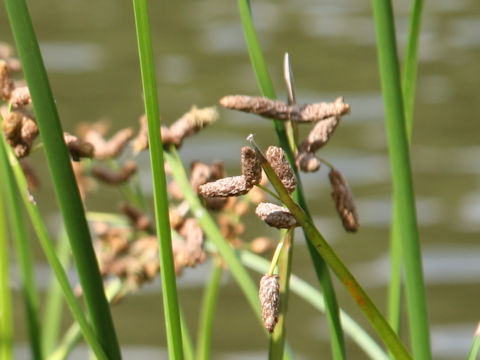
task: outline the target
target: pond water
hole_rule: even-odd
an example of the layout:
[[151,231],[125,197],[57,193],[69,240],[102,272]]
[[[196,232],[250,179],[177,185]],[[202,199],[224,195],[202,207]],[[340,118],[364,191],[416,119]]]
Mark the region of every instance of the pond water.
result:
[[[466,357],[480,313],[478,302],[480,295],[480,126],[478,119],[480,112],[480,2],[473,0],[436,0],[425,4],[412,152],[415,185],[434,353],[437,359],[460,359]],[[352,109],[321,154],[343,172],[355,193],[362,229],[355,235],[345,234],[332,205],[326,170],[303,178],[310,205],[320,229],[370,293],[381,309],[385,309],[388,274],[388,251],[390,216],[390,172],[377,65],[374,27],[370,2],[324,0],[278,1],[253,1],[254,17],[270,72],[280,98],[286,98],[282,77],[282,58],[285,51],[290,52],[295,75],[298,102],[331,101],[342,94]],[[64,128],[72,131],[78,122],[110,118],[114,129],[135,125],[142,110],[141,86],[131,4],[105,1],[45,0],[31,3],[31,13],[41,45]],[[187,0],[180,2],[150,2],[161,114],[165,122],[172,122],[193,105],[210,106],[227,94],[259,94],[246,49],[235,2],[218,0],[204,1]],[[166,358],[163,319],[159,283],[153,283],[113,308],[115,323],[127,359]],[[267,342],[238,288],[226,275],[221,289],[213,340],[214,359],[262,359],[266,357]],[[220,109],[221,118],[215,125],[187,142],[180,153],[185,161],[223,159],[231,172],[238,172],[239,151],[249,133],[254,133],[259,144],[266,147],[274,141],[275,135],[269,121]],[[326,318],[297,297],[292,295],[288,320],[288,339],[299,359],[330,358]],[[184,273],[179,280],[180,297],[193,334],[196,327],[201,291],[210,269],[209,263]],[[59,216],[46,172],[41,174],[43,186],[36,201],[48,217],[53,232],[58,227]],[[304,242],[298,234],[292,271],[313,284],[315,279]],[[103,187],[88,202],[89,209],[97,211],[116,210],[118,194]],[[399,2],[396,10],[400,54],[404,52],[410,2]],[[18,358],[27,357],[25,348],[26,334],[22,317],[22,306],[17,306],[15,324],[19,337]],[[342,287],[337,283],[339,303],[364,325],[363,317]],[[147,157],[141,159],[141,179],[146,193],[152,193]],[[12,42],[3,7],[0,16],[0,40]],[[40,284],[47,284],[49,272],[38,249],[38,274]],[[246,236],[275,233],[252,221]],[[349,340],[348,351],[352,359],[362,359],[365,355]],[[37,169],[45,169],[44,157],[38,152],[33,157]],[[75,358],[86,358],[81,349]]]

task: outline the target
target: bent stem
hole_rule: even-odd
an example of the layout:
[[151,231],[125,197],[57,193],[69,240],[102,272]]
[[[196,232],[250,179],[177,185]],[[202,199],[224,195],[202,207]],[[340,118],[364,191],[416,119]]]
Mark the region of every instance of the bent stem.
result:
[[[315,250],[312,246],[308,234],[304,231],[304,235],[312,262],[320,285],[323,290],[327,307],[326,313],[330,331],[332,355],[335,360],[344,360],[346,357],[344,339],[339,318],[339,309],[332,281],[327,267],[324,260]],[[250,58],[262,95],[274,99],[276,98],[275,92],[273,86],[261,49],[253,22],[249,0],[238,0],[238,4],[243,28]],[[308,215],[309,211],[303,192],[301,180],[295,164],[293,152],[290,143],[294,143],[294,138],[288,138],[286,128],[284,123],[277,120],[273,120],[273,125],[279,141],[280,145],[285,152],[288,160],[294,170],[297,181],[297,189],[294,194],[295,199]]]
[[178,299],[171,241],[171,232],[170,228],[166,178],[164,168],[163,149],[160,134],[160,121],[154,65],[147,6],[146,0],[133,0],[139,55],[143,90],[148,129],[149,148],[153,182],[156,229],[159,243],[160,268],[165,322],[169,355],[170,359],[182,360],[183,356],[182,338]]
[[370,298],[352,274],[339,258],[323,237],[314,224],[311,218],[304,211],[290,196],[274,171],[259,149],[255,147],[257,154],[261,160],[263,169],[272,185],[276,190],[284,205],[290,210],[297,220],[299,224],[307,234],[314,247],[323,258],[328,265],[334,272],[358,305],[396,359],[411,359],[411,357],[403,344]]

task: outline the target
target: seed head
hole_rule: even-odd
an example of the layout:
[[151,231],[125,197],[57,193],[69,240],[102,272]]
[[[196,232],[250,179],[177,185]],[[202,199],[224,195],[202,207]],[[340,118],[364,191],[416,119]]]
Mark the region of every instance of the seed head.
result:
[[225,178],[199,186],[199,194],[205,198],[216,197],[223,197],[238,196],[246,194],[253,186],[246,182],[245,178],[242,174],[241,176],[229,177]]
[[297,154],[296,159],[296,164],[298,168],[302,171],[307,172],[314,172],[318,171],[321,165],[321,161],[316,157],[314,153],[302,151],[301,152],[301,148]]
[[279,315],[280,295],[280,287],[277,274],[270,276],[266,274],[260,279],[259,292],[259,297],[261,308],[262,318],[264,323],[264,327],[271,333],[272,333],[278,320]]
[[262,170],[261,163],[256,154],[255,150],[247,146],[246,146],[241,149],[241,161],[242,173],[245,178],[246,182],[251,185],[256,185],[260,183],[262,174]]
[[88,142],[82,140],[71,134],[64,132],[64,139],[67,147],[71,155],[73,161],[78,161],[82,158],[92,158],[94,153],[94,149],[93,145]]
[[270,226],[278,228],[292,228],[298,226],[297,220],[291,212],[287,208],[267,202],[263,202],[259,203],[255,211],[256,215],[262,220],[266,222]]
[[277,175],[288,192],[290,193],[294,191],[296,187],[296,179],[294,174],[286,158],[283,150],[279,147],[274,146],[270,146],[267,150],[265,155],[268,161]]
[[341,117],[337,116],[333,116],[320,121],[313,127],[307,138],[299,147],[303,152],[309,152],[314,153],[327,143],[332,134],[339,123]]
[[10,101],[13,107],[16,108],[25,106],[31,104],[32,100],[31,99],[29,88],[26,86],[21,86],[23,87],[18,87],[13,90],[11,94]]
[[359,220],[354,201],[353,195],[346,181],[340,172],[332,168],[328,175],[333,189],[332,192],[332,197],[335,203],[337,211],[341,217],[344,228],[350,232],[356,232],[359,227]]

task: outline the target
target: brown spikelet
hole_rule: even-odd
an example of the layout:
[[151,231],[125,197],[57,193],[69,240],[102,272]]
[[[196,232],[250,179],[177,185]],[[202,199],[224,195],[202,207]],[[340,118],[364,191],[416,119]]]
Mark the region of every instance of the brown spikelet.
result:
[[288,192],[290,193],[294,191],[296,187],[296,179],[294,174],[286,158],[283,150],[279,147],[274,146],[270,146],[267,150],[265,155],[268,161],[277,175]]
[[118,157],[125,147],[133,135],[133,131],[131,128],[127,128],[120,130],[107,141],[105,139],[103,136],[105,131],[97,126],[92,126],[84,133],[84,140],[92,144],[95,150],[94,157],[101,160]]
[[28,145],[29,146],[31,146],[38,135],[39,131],[37,124],[34,119],[27,114],[23,114],[22,120],[21,137],[22,141]]
[[257,254],[262,254],[270,250],[274,247],[274,240],[270,238],[266,237],[257,237],[250,242],[250,246],[249,247],[251,251]]
[[220,100],[221,105],[228,108],[256,114],[265,117],[280,120],[290,120],[296,122],[315,122],[333,116],[339,116],[347,114],[350,110],[349,104],[344,103],[343,98],[338,98],[332,103],[325,103],[327,102],[299,105],[288,105],[280,101],[261,97],[254,97],[239,95],[234,95],[225,97]]
[[252,187],[252,185],[250,185],[246,182],[245,178],[242,174],[241,176],[229,177],[210,182],[203,185],[199,186],[199,194],[205,198],[216,197],[223,197],[238,196],[246,194]]
[[9,68],[7,62],[3,60],[0,60],[0,99],[7,101],[9,100],[12,92],[14,88],[14,84],[12,79],[10,75]]
[[[198,132],[203,128],[215,121],[218,117],[218,113],[215,107],[210,107],[199,109],[195,106],[194,106],[186,113],[169,127],[169,137],[174,145],[179,146],[186,137]],[[163,142],[163,134],[162,136],[162,142],[165,144],[170,142]]]
[[256,208],[255,212],[258,217],[269,225],[273,227],[280,228],[292,228],[298,226],[297,220],[291,212],[287,208],[267,202],[263,202],[258,204]]
[[318,171],[321,165],[321,161],[316,157],[314,153],[303,151],[300,148],[299,151],[296,156],[296,164],[298,168],[302,171],[307,172],[314,172]]
[[313,127],[306,140],[300,144],[299,149],[303,152],[309,152],[314,153],[327,143],[330,137],[339,123],[341,117],[333,116],[320,121]]
[[73,161],[78,161],[82,158],[92,158],[94,153],[94,149],[93,145],[88,142],[82,140],[71,134],[64,132],[64,139]]
[[328,175],[333,189],[332,192],[332,197],[335,203],[337,211],[341,217],[344,228],[350,232],[356,232],[359,228],[359,220],[354,201],[353,195],[346,181],[340,172],[332,168]]
[[131,221],[137,230],[144,231],[152,231],[152,223],[149,217],[131,204],[123,203],[120,206],[121,212],[127,216]]
[[11,94],[10,101],[13,107],[16,108],[24,106],[31,104],[31,98],[29,88],[26,86],[21,86],[23,87],[18,87],[13,90]]
[[199,161],[195,161],[191,164],[190,179],[190,184],[193,190],[198,193],[198,187],[208,182],[211,182],[219,179],[225,177],[225,172],[224,167],[222,162],[214,162],[211,164],[206,164]]
[[259,292],[259,297],[261,308],[262,317],[265,329],[271,333],[272,333],[278,321],[279,312],[280,304],[280,287],[277,274],[270,276],[266,274],[260,279]]
[[261,180],[262,172],[261,162],[258,158],[255,151],[251,148],[245,145],[241,150],[241,163],[242,173],[245,179],[248,184],[255,185],[259,184]]
[[118,173],[109,169],[97,166],[92,167],[91,172],[92,176],[99,180],[109,184],[115,185],[123,183],[128,181],[131,176],[137,171],[137,167],[135,161],[127,161]]

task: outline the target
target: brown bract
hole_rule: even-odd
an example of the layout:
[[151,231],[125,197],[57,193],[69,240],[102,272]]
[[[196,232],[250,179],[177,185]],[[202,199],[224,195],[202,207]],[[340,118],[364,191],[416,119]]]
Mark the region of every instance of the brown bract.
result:
[[281,101],[277,100],[273,100],[263,97],[254,97],[242,95],[233,95],[222,98],[219,102],[224,107],[241,111],[256,114],[265,117],[280,120],[290,120],[296,122],[315,122],[333,116],[339,116],[347,114],[350,110],[349,104],[344,103],[343,98],[338,98],[332,103],[323,102],[319,103],[299,105],[288,105]]
[[93,145],[88,142],[82,140],[71,134],[64,132],[64,137],[65,143],[69,151],[73,161],[78,161],[82,158],[92,158],[94,153],[94,149]]
[[298,222],[292,213],[286,208],[281,206],[266,202],[261,202],[263,203],[259,203],[255,211],[256,215],[262,220],[269,225],[273,227],[286,229],[291,228],[298,226]]
[[321,161],[316,157],[314,153],[308,152],[300,152],[300,149],[296,156],[296,164],[299,169],[305,172],[314,172],[318,171],[321,165]]
[[278,321],[279,312],[280,306],[280,287],[277,274],[270,276],[266,274],[260,279],[259,290],[259,297],[261,308],[261,312],[264,325],[265,329],[271,333],[272,333]]
[[33,143],[38,134],[38,127],[33,117],[26,112],[16,110],[2,115],[4,119],[2,123],[2,129],[5,135],[7,142],[13,147],[15,155],[19,158],[26,157],[29,153]]
[[354,201],[353,195],[346,181],[340,172],[332,168],[328,175],[333,189],[332,192],[332,197],[335,203],[337,211],[341,217],[344,228],[350,232],[356,232],[359,228],[359,220]]
[[277,175],[288,192],[290,193],[294,191],[296,187],[296,178],[286,158],[283,150],[279,147],[274,146],[270,146],[267,150],[265,154],[266,158]]
[[28,87],[26,86],[22,86],[14,89],[11,94],[10,98],[10,102],[14,108],[22,107],[28,105],[32,103],[30,92]]

